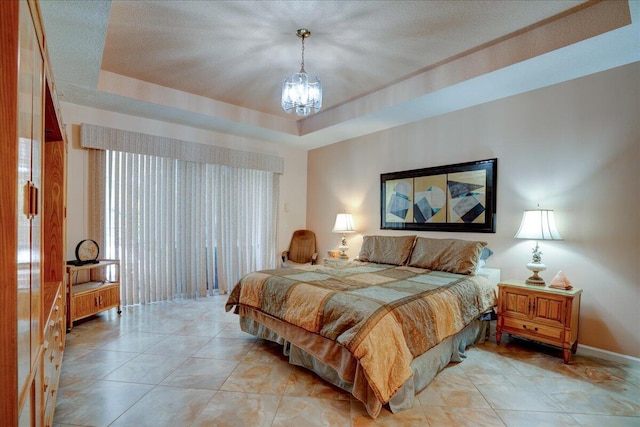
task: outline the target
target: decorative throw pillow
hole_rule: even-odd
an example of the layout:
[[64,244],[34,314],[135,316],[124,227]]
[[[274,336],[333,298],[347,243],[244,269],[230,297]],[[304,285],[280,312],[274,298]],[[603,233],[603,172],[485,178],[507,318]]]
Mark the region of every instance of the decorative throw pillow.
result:
[[486,261],[492,254],[493,256],[493,251],[487,247],[483,247],[480,257],[480,258],[476,267],[476,273],[482,268],[486,265]]
[[416,240],[408,265],[432,270],[449,272],[468,275],[475,274],[483,249],[488,243],[477,241],[470,241],[454,239],[438,239],[419,237]]
[[360,261],[366,261],[376,263],[396,265],[404,265],[409,257],[416,235],[408,236],[364,236],[362,246],[358,257]]

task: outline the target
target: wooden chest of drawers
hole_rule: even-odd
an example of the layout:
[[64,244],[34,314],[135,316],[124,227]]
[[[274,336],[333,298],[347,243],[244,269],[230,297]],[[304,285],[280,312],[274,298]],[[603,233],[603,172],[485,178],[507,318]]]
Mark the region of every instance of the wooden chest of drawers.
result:
[[560,290],[543,286],[535,286],[527,285],[522,281],[504,281],[498,284],[499,291],[498,302],[498,319],[496,329],[496,339],[499,345],[503,333],[508,333],[563,348],[563,357],[565,364],[569,362],[571,353],[577,350],[581,289]]
[[62,283],[58,283],[57,286],[48,286],[48,290],[45,294],[45,299],[52,299],[50,305],[51,309],[50,313],[45,313],[45,320],[43,334],[43,351],[42,368],[44,419],[44,425],[49,426],[53,425],[53,419],[62,364],[65,340],[65,311],[64,306],[65,302],[62,294],[64,290]]

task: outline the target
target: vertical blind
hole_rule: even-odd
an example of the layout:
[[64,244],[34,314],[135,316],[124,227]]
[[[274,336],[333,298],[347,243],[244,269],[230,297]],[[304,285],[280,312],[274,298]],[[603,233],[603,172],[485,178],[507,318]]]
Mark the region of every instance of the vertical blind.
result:
[[121,289],[123,305],[144,303],[181,298],[195,298],[215,293],[226,293],[244,274],[256,270],[276,267],[276,236],[279,174],[268,171],[239,168],[216,164],[199,163],[151,155],[109,150],[90,150],[89,163],[95,188],[89,207],[95,214],[91,222],[92,234],[103,243],[103,258],[118,258],[121,263]]

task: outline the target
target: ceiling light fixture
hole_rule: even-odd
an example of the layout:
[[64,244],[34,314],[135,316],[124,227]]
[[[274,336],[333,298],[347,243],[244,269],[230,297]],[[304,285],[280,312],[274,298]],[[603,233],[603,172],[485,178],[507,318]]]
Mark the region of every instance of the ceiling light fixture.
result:
[[308,29],[298,29],[295,34],[302,39],[302,55],[301,68],[299,72],[292,75],[290,79],[285,79],[282,88],[282,92],[281,105],[285,112],[290,113],[295,110],[297,116],[306,116],[310,114],[312,109],[314,113],[318,112],[322,106],[322,86],[320,82],[316,77],[311,81],[304,68],[304,41],[312,34]]

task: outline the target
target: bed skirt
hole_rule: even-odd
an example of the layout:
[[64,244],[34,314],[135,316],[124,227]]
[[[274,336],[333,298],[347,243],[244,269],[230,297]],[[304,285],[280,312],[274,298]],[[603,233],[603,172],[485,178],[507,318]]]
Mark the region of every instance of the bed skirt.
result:
[[[316,350],[318,357],[303,349],[290,339],[286,339],[282,334],[274,330],[282,326],[280,322],[272,323],[274,318],[261,319],[273,324],[271,328],[253,318],[257,313],[251,309],[240,314],[240,325],[242,330],[259,338],[275,342],[283,346],[283,354],[288,357],[289,363],[309,369],[326,381],[348,392],[363,403],[369,415],[376,418],[382,408],[382,403],[378,401],[370,389],[358,362],[345,351],[337,351],[337,347],[323,348],[322,344],[315,343],[308,348]],[[420,356],[414,359],[411,365],[412,375],[392,397],[388,403],[388,409],[394,413],[413,407],[416,394],[426,388],[439,372],[451,362],[461,362],[466,356],[465,351],[468,346],[485,342],[489,328],[489,321],[476,319],[455,335],[447,338]],[[331,354],[331,361],[326,363],[319,359],[330,360],[321,355]]]

